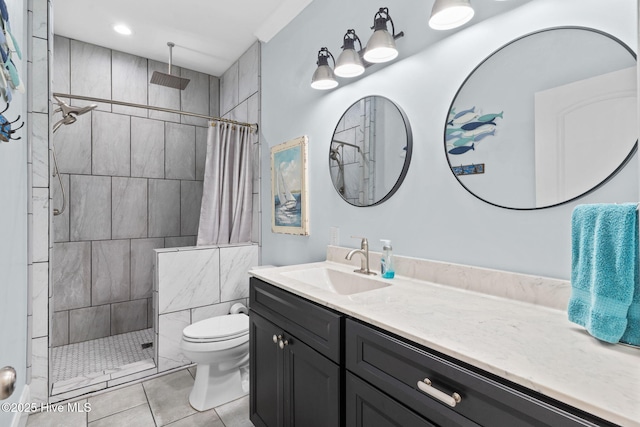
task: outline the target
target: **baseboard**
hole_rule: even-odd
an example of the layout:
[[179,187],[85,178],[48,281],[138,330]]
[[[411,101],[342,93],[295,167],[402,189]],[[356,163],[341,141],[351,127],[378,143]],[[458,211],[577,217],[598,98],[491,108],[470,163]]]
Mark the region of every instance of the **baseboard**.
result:
[[[14,415],[11,427],[25,427],[27,423],[29,413],[26,411],[17,411]],[[20,398],[20,404],[26,406],[30,401],[30,389],[28,384],[25,384]]]

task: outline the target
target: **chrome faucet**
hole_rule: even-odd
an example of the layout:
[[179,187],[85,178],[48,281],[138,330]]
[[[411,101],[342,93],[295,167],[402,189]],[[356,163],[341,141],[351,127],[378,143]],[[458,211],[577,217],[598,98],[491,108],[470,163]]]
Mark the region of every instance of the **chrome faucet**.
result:
[[368,241],[365,237],[350,236],[353,238],[361,238],[361,248],[352,250],[346,255],[345,259],[351,260],[354,254],[359,254],[362,256],[360,269],[354,270],[355,272],[363,274],[372,275],[376,275],[376,273],[369,270],[369,256]]

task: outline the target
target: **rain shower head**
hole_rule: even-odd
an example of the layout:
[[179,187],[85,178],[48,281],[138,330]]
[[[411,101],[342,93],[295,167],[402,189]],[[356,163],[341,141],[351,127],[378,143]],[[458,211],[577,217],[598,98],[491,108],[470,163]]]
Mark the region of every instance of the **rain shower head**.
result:
[[183,90],[186,88],[190,81],[191,80],[177,76],[171,74],[172,64],[172,50],[175,44],[169,41],[167,44],[169,48],[169,57],[168,74],[163,73],[156,71],[154,71],[151,78],[150,83],[172,88]]

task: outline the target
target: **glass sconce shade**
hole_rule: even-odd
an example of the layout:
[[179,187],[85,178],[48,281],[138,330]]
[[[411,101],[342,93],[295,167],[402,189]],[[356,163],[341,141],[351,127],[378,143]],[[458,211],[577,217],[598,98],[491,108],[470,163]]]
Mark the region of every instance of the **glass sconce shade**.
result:
[[470,0],[436,0],[432,9],[431,16],[429,20],[429,26],[436,30],[444,30],[456,28],[463,25],[473,18],[475,12],[470,3]]
[[315,89],[322,90],[332,89],[339,85],[337,81],[336,81],[333,69],[329,66],[328,59],[330,56],[333,61],[333,57],[326,47],[322,47],[318,53],[317,68],[312,76],[311,87]]
[[[395,39],[404,35],[403,32],[396,35],[394,25],[392,20],[388,13],[388,8],[380,8],[374,18],[374,32],[368,42],[364,55],[364,60],[371,63],[379,63],[391,61],[398,56],[398,52],[396,48]],[[393,34],[388,32],[387,27],[387,21],[391,22]]]
[[360,75],[364,72],[365,68],[359,54],[355,49],[355,41],[357,40],[362,50],[362,46],[358,37],[353,29],[349,29],[345,35],[344,38],[343,50],[337,59],[334,72],[337,75],[341,77],[354,77]]

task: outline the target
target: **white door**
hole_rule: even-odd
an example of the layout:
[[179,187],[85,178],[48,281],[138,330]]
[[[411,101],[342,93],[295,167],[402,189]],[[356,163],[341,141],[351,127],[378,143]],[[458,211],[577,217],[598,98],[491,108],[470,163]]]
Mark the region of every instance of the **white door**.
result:
[[549,206],[575,197],[589,190],[604,180],[616,169],[629,153],[637,139],[636,66],[536,93],[535,98],[535,142],[536,206]]

